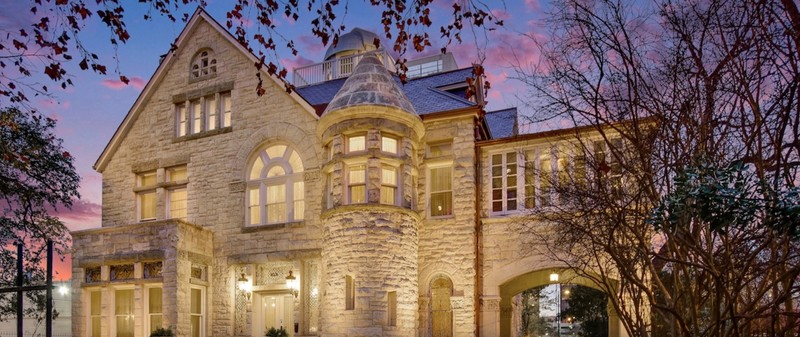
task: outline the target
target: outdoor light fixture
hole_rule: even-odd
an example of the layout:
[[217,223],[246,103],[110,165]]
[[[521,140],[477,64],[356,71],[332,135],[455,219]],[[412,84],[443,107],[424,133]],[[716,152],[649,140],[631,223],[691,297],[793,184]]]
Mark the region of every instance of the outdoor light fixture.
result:
[[558,282],[559,280],[559,274],[555,272],[554,272],[550,274],[549,277],[550,282]]
[[244,273],[242,273],[240,278],[237,280],[238,288],[245,296],[247,300],[250,300],[250,298],[252,290],[252,286],[249,279],[248,279]]
[[290,270],[288,275],[286,278],[286,285],[291,291],[295,298],[297,298],[299,293],[299,283],[297,279],[293,274],[292,270]]
[[69,292],[69,288],[67,286],[63,285],[60,285],[58,289],[60,295],[64,296],[68,294]]

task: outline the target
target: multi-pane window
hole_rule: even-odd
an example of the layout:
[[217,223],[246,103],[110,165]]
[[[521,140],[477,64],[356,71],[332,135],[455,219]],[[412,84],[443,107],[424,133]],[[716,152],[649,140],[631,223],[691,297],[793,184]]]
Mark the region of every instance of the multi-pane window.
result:
[[195,56],[192,66],[191,74],[192,78],[199,78],[209,76],[217,73],[217,63],[216,59],[212,57],[212,52],[208,50],[204,50]]
[[302,220],[305,212],[304,201],[303,163],[297,152],[285,145],[272,145],[258,152],[258,153],[250,166],[247,191],[247,219],[249,225],[260,225]]
[[141,221],[154,220],[156,217],[156,205],[157,201],[156,186],[157,188],[156,170],[137,174],[137,204],[139,220]]
[[352,152],[363,151],[366,149],[366,136],[364,135],[360,135],[356,136],[352,136],[347,138],[347,146],[348,152]]
[[394,205],[395,203],[397,191],[397,168],[389,166],[383,166],[381,176],[381,187],[380,196],[382,204]]
[[191,325],[190,337],[205,337],[205,289],[198,287],[192,287],[190,291],[190,327]]
[[452,186],[452,166],[446,166],[442,167],[431,168],[429,171],[429,197],[430,213],[431,217],[452,215],[452,199],[453,195]]
[[552,194],[552,187],[554,182],[552,164],[552,153],[549,148],[547,149],[540,149],[539,154],[538,176],[539,180],[539,206],[544,207],[551,206],[553,197]]
[[500,212],[513,211],[517,209],[517,169],[518,165],[516,152],[508,152],[510,153],[497,154],[491,155],[491,192],[492,212]]
[[381,141],[381,150],[388,153],[397,154],[398,152],[398,142],[396,138],[386,136],[382,136]]
[[89,296],[90,304],[89,312],[88,337],[101,337],[101,328],[102,310],[101,312],[102,299],[101,290],[89,290]]
[[187,102],[176,105],[176,135],[179,137],[215,130],[221,127],[228,127],[231,123],[231,92],[224,92],[193,99]]
[[366,165],[353,165],[348,168],[348,191],[349,203],[351,204],[366,203]]
[[115,319],[114,332],[113,336],[118,337],[134,337],[135,320],[134,311],[134,289],[115,289],[114,306],[114,315]]
[[148,334],[163,326],[163,322],[162,287],[150,287],[146,288],[147,294],[147,311],[148,329]]
[[187,206],[188,194],[186,186],[187,178],[187,169],[185,165],[166,169],[167,181],[172,186],[167,189],[167,200],[166,204],[167,214],[168,218],[175,218],[186,219],[187,215]]

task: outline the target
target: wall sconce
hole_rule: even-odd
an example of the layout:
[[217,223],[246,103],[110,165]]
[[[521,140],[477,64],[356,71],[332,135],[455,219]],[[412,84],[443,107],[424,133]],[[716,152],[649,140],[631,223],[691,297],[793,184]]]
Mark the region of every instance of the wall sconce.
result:
[[249,302],[251,296],[252,290],[252,285],[250,281],[243,272],[240,278],[238,278],[237,282],[238,288],[243,294]]
[[291,291],[295,298],[297,298],[299,293],[299,282],[295,276],[293,274],[292,270],[290,270],[288,275],[286,278],[286,285]]
[[551,282],[558,282],[559,280],[559,274],[555,272],[552,272],[549,276],[550,283]]

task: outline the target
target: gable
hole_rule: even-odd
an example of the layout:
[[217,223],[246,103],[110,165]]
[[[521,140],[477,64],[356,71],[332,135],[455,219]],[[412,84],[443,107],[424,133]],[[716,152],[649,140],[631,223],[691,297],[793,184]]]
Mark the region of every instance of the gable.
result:
[[[192,50],[185,50],[189,39],[197,34],[200,27],[206,25],[219,34],[235,51],[240,53],[254,64],[258,62],[258,58],[237,42],[234,37],[206,12],[202,8],[198,8],[180,34],[175,43],[176,48],[168,53],[159,65],[155,73],[150,79],[119,126],[99,157],[92,167],[101,174],[113,155],[125,138],[147,103],[153,96],[168,73],[172,71],[184,71],[188,75],[191,69],[174,69],[176,61],[181,53],[185,53],[185,57],[192,58],[196,51]],[[311,105],[295,92],[288,93],[282,92],[287,95],[312,117],[316,119],[319,118]],[[283,87],[283,83],[276,76],[270,76],[267,72],[262,70],[261,74],[262,78],[270,78],[276,86]]]

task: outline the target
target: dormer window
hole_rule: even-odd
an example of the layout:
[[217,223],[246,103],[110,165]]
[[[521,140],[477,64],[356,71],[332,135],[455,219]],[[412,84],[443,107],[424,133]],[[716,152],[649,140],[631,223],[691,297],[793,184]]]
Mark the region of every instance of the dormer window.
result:
[[214,59],[211,50],[204,50],[195,56],[193,63],[192,61],[191,75],[192,79],[196,79],[205,77],[210,76],[216,74],[217,70],[217,62],[215,58]]

